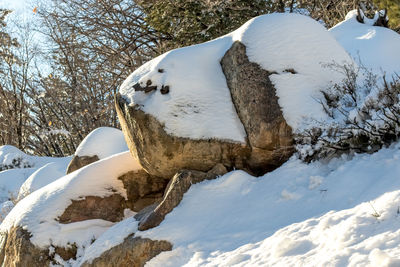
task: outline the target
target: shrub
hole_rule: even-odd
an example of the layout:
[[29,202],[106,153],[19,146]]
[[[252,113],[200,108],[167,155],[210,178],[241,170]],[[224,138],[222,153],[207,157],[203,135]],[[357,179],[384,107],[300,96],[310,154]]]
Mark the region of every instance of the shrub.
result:
[[379,77],[363,67],[359,68],[352,66],[343,66],[331,65],[346,75],[341,84],[337,84],[321,92],[323,97],[319,100],[325,112],[330,119],[326,121],[312,121],[307,130],[295,134],[296,145],[300,158],[306,161],[322,158],[328,158],[345,153],[371,153],[398,140],[400,136],[400,75],[395,75],[388,80],[385,76]]

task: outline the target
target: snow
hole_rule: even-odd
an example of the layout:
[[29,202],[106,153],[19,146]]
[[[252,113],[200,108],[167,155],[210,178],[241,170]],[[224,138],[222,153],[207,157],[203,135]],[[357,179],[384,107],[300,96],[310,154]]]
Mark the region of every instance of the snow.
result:
[[[293,158],[276,170],[259,178],[255,178],[241,171],[231,172],[218,179],[193,185],[185,195],[180,205],[167,215],[159,227],[134,234],[157,240],[167,240],[174,244],[172,252],[164,252],[149,262],[146,266],[271,266],[278,264],[285,266],[345,266],[349,264],[366,266],[370,261],[398,263],[395,259],[400,257],[400,233],[398,229],[399,215],[397,214],[400,191],[400,143],[371,155],[357,155],[352,159],[335,159],[328,163],[317,162],[306,164]],[[375,209],[380,216],[374,217]]]
[[15,205],[14,204],[12,201],[6,201],[0,204],[0,221],[3,221],[5,218]]
[[398,52],[400,45],[400,35],[392,30],[383,27],[371,26],[371,20],[366,19],[366,24],[359,23],[356,19],[357,11],[353,10],[347,14],[345,21],[342,22],[336,25],[329,30],[336,39],[357,62],[369,69],[370,69],[375,73],[381,75],[385,73],[389,79],[394,73],[400,74],[400,55]]
[[12,210],[0,226],[0,232],[6,232],[14,226],[21,226],[32,234],[31,242],[41,248],[49,247],[50,245],[62,247],[75,243],[81,250],[83,246],[89,245],[91,240],[98,237],[102,233],[108,229],[113,223],[102,220],[91,220],[67,224],[61,224],[56,220],[72,202],[72,200],[79,200],[88,195],[93,196],[105,197],[117,193],[126,197],[126,192],[121,181],[116,178],[127,172],[137,170],[141,168],[138,162],[132,157],[128,151],[109,157],[86,166],[47,185],[35,191],[20,201]]
[[[203,262],[197,262],[193,265],[210,266],[231,266],[234,262],[238,266],[273,266],[277,265],[288,266],[370,266],[400,266],[400,251],[399,247],[400,237],[400,231],[397,226],[400,221],[398,210],[399,205],[400,191],[398,190],[383,195],[373,201],[360,204],[353,208],[336,212],[330,212],[320,217],[313,218],[282,228],[271,236],[260,242],[243,246],[235,250],[212,257]],[[375,209],[379,211],[379,218],[375,213]]]
[[124,136],[121,130],[115,128],[107,127],[99,127],[87,135],[80,144],[76,150],[75,155],[78,156],[91,156],[98,155],[99,159],[103,159],[109,156],[122,152],[129,150],[125,141]]
[[[298,128],[303,117],[312,117],[319,119],[325,116],[321,107],[315,99],[319,95],[319,91],[333,83],[339,82],[344,78],[341,74],[323,65],[334,62],[351,64],[352,60],[344,50],[320,24],[305,16],[294,14],[269,14],[252,19],[237,30],[225,36],[206,43],[173,50],[146,63],[130,75],[121,86],[120,93],[132,105],[136,105],[145,112],[155,117],[165,125],[165,130],[172,135],[197,139],[205,139],[214,138],[236,142],[245,142],[246,134],[234,108],[220,63],[222,57],[235,41],[240,41],[246,45],[249,59],[274,73],[270,77],[276,88],[285,119],[294,129]],[[144,87],[149,79],[159,90],[163,84],[170,86],[170,93],[164,95],[157,91],[146,94],[141,91],[135,91],[133,85],[138,82]],[[294,69],[296,74],[288,73],[286,69]]]
[[1,166],[10,165],[17,168],[19,166],[14,166],[13,161],[17,160],[21,160],[21,164],[19,167],[23,168],[26,167],[32,167],[39,168],[51,162],[63,162],[66,158],[43,157],[29,155],[23,152],[17,148],[13,146],[7,145],[3,145],[5,146],[0,146],[0,169],[1,171]]
[[18,196],[18,200],[23,198],[32,192],[52,182],[65,175],[67,167],[70,161],[68,157],[64,162],[60,162],[54,163],[56,162],[49,163],[38,169],[31,175],[29,177],[21,186],[19,190]]
[[7,170],[0,172],[0,203],[10,200],[16,200],[21,186],[26,180],[35,170],[34,168],[24,168],[22,169],[13,169]]
[[[23,196],[19,196],[19,192],[21,187],[31,175],[32,175],[39,169],[48,164],[54,164],[58,166],[66,166],[72,158],[70,157],[58,158],[33,156],[25,153],[13,146],[5,145],[0,147],[0,203],[1,207],[0,214],[0,223],[11,209],[11,206],[9,200],[16,201],[22,198]],[[37,189],[37,185],[35,185],[29,189],[31,191]],[[48,172],[49,175],[54,171],[52,170]],[[43,177],[39,179],[48,179]]]

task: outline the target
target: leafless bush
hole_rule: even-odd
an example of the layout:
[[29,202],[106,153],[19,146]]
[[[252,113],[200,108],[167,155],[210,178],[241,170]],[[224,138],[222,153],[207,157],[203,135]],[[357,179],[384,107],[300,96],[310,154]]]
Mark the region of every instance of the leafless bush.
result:
[[323,98],[321,104],[326,114],[329,116],[330,120],[323,122],[313,122],[313,126],[307,130],[296,135],[296,142],[300,157],[307,161],[319,158],[324,158],[329,157],[343,153],[371,153],[398,140],[400,136],[400,75],[390,76],[390,81],[384,76],[380,78],[364,68],[356,69],[351,66],[344,66],[340,67],[336,66],[346,75],[346,79],[341,84],[337,84],[326,90],[322,91]]

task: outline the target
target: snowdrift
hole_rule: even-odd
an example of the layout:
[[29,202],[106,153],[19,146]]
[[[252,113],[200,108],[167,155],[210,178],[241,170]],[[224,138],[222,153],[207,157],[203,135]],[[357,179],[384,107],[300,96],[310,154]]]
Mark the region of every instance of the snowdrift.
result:
[[388,79],[393,75],[400,72],[400,55],[399,51],[400,43],[400,35],[392,30],[387,28],[374,26],[372,25],[373,21],[372,19],[368,20],[366,17],[364,25],[356,20],[357,11],[353,10],[346,15],[345,21],[342,22],[336,25],[329,30],[336,39],[354,59],[359,64],[381,76],[385,74]]

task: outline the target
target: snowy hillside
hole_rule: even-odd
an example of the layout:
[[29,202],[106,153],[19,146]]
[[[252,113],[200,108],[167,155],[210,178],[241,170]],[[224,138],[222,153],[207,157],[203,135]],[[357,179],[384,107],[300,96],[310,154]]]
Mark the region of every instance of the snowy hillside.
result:
[[161,253],[146,266],[277,266],[338,266],[375,266],[376,262],[394,264],[400,257],[399,203],[400,185],[400,144],[371,155],[358,155],[351,160],[339,159],[326,164],[318,162],[307,165],[294,158],[278,169],[259,178],[254,178],[241,171],[232,172],[216,180],[193,186],[180,204],[165,220],[158,228],[141,233],[141,236],[170,240],[174,243],[174,251]]
[[[158,250],[144,266],[150,267],[205,266],[400,266],[400,141],[373,154],[344,154],[335,158],[314,160],[310,164],[300,160],[296,154],[279,167],[259,177],[233,167],[229,168],[220,163],[225,174],[214,179],[212,171],[187,170],[189,174],[180,171],[172,177],[159,177],[147,171],[136,156],[143,156],[146,163],[150,160],[131,148],[137,144],[131,141],[128,149],[126,131],[102,126],[89,134],[78,147],[73,157],[57,158],[31,156],[11,146],[0,146],[0,260],[5,263],[8,255],[29,259],[38,267],[43,254],[47,265],[75,267],[86,266],[113,266],[114,262],[96,265],[95,259],[109,260],[109,251],[116,248],[120,258],[127,259],[134,256],[140,258],[157,245],[142,240],[170,242],[172,249]],[[327,117],[319,101],[320,90],[342,80],[344,75],[325,66],[333,62],[353,64],[360,62],[377,73],[393,74],[400,71],[400,35],[386,29],[357,22],[354,12],[350,12],[345,21],[328,30],[308,17],[288,14],[273,14],[254,18],[232,33],[209,42],[171,51],[148,62],[131,74],[120,88],[120,93],[129,103],[157,118],[170,135],[196,140],[215,139],[229,140],[236,144],[247,142],[247,134],[234,106],[227,83],[220,65],[220,60],[236,40],[245,44],[248,58],[269,72],[284,118],[294,130],[302,130],[304,118],[321,120]],[[149,218],[164,207],[160,204],[177,201],[179,205],[171,208],[161,222],[152,228],[145,230],[139,227],[142,218]],[[96,160],[83,163],[66,175],[67,167],[72,161],[94,156]],[[144,250],[137,256],[129,243],[134,238],[141,238]],[[136,86],[154,86],[159,91],[146,93]],[[167,164],[172,162],[170,150],[165,156]],[[201,182],[190,175],[203,175]],[[169,200],[164,197],[170,193],[176,193]],[[135,210],[139,201],[142,207]],[[38,255],[28,255],[35,250]],[[160,94],[167,87],[169,92]]]

